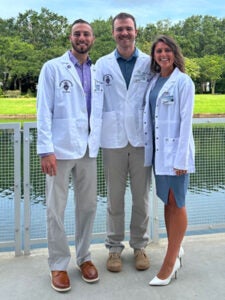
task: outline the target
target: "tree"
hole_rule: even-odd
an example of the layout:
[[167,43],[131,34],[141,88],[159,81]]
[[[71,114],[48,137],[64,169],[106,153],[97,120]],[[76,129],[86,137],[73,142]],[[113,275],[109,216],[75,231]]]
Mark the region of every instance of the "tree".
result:
[[66,18],[58,15],[49,11],[49,10],[45,8],[41,8],[41,13],[39,14],[33,10],[29,10],[22,14],[20,13],[17,19],[16,23],[16,27],[18,34],[22,41],[26,42],[33,45],[35,49],[49,48],[55,45],[65,46],[67,42],[68,38],[68,22]]
[[[0,83],[4,89],[11,87],[19,85],[22,90],[26,90],[23,83],[29,88],[29,84],[37,81],[40,70],[44,62],[54,57],[62,55],[71,46],[68,39],[70,27],[66,18],[51,12],[47,8],[42,8],[40,13],[30,10],[19,14],[17,18],[12,18],[4,20],[0,18]],[[159,21],[154,24],[148,24],[144,27],[139,27],[136,42],[137,47],[141,49],[145,53],[149,54],[152,43],[157,35],[164,34],[174,37],[181,49],[186,61],[186,71],[200,87],[202,82],[210,81],[213,93],[215,92],[216,84],[219,91],[223,91],[225,72],[223,65],[223,59],[225,52],[225,41],[224,37],[225,27],[225,19],[220,19],[210,16],[195,15],[174,24],[168,19]],[[112,16],[107,20],[98,19],[92,22],[96,40],[90,52],[93,63],[100,57],[112,51],[115,47],[115,42],[112,36]]]
[[[224,39],[224,34],[225,33],[220,30],[220,25],[221,21],[215,17],[209,16],[204,16],[202,19],[202,33],[203,38],[202,45],[201,56],[219,54],[224,54],[224,44],[225,46]],[[220,50],[218,49],[218,45],[223,45],[223,47],[219,47],[222,49]]]
[[201,22],[202,17],[200,16],[193,16],[189,18],[188,18],[183,22],[180,23],[181,26],[180,31],[180,37],[183,37],[180,40],[181,43],[180,44],[181,49],[184,49],[184,55],[190,57],[190,58],[199,57],[201,53],[202,47],[203,36]]
[[8,19],[4,20],[0,18],[0,27],[1,37],[12,37],[17,35],[17,32],[15,26],[15,19],[13,18]]
[[193,59],[185,58],[185,65],[186,73],[193,79],[191,80],[196,80],[200,75],[200,65],[199,67],[198,63],[196,59]]
[[150,55],[151,49],[151,44],[153,43],[146,41],[142,43],[137,43],[137,47],[145,53],[149,55]]
[[8,50],[9,48],[10,42],[8,37],[0,37],[0,74],[1,86],[4,92],[7,88],[7,81],[8,83],[10,69],[11,69],[9,64],[10,60],[11,52],[10,54]]
[[22,43],[18,37],[16,38],[8,38],[9,46],[7,50],[8,52],[12,54],[9,58],[6,66],[10,77],[13,78],[14,82],[14,89],[16,89],[16,84],[18,79],[19,86],[20,91],[21,89],[21,83],[22,77],[29,73],[33,73],[33,67],[34,61],[31,61],[30,57],[34,50],[34,46],[30,44],[23,42]]
[[206,81],[210,81],[211,87],[211,91],[213,95],[215,93],[215,89],[216,81],[220,79],[225,69],[225,59],[222,57],[218,55],[207,55],[202,58],[199,58],[198,61],[200,68],[201,78],[202,82]]
[[93,62],[95,63],[98,58],[111,52],[115,47],[115,42],[112,36],[112,17],[110,17],[107,21],[101,20],[95,20],[90,24],[92,25],[96,40],[90,52],[90,56],[91,56]]
[[147,24],[145,28],[142,27],[138,28],[137,42],[139,45],[143,43],[150,42],[152,42],[158,33],[157,28],[154,24]]

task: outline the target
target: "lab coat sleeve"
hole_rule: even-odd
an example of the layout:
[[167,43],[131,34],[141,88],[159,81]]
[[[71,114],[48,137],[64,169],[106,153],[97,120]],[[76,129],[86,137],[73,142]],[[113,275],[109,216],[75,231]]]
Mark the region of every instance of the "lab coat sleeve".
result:
[[178,89],[177,93],[179,98],[180,108],[180,132],[177,150],[174,162],[174,168],[184,170],[188,170],[190,152],[193,145],[192,134],[192,123],[194,103],[195,90],[194,85],[190,77],[186,76],[187,77],[179,79]]
[[38,134],[37,139],[37,154],[45,153],[54,152],[54,149],[52,139],[52,118],[54,107],[55,80],[54,75],[54,70],[50,63],[45,63],[40,73],[38,84],[37,101],[37,130]]

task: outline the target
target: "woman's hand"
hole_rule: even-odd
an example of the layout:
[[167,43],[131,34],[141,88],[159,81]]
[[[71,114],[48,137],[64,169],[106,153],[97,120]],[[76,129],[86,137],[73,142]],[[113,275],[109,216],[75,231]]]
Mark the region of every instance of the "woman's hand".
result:
[[183,175],[187,173],[187,170],[182,170],[174,168],[174,170],[177,176],[179,176]]

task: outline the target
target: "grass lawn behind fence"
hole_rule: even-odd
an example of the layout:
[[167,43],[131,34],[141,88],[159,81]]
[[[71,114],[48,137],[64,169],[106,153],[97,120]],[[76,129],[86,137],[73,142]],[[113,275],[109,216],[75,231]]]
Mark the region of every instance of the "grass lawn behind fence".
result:
[[197,114],[202,114],[200,113],[207,114],[209,113],[214,114],[225,114],[225,96],[224,94],[220,95],[202,94],[200,95],[195,95],[195,100],[194,113]]
[[[0,98],[0,115],[3,120],[4,115],[16,116],[21,115],[36,115],[36,98]],[[194,114],[225,114],[225,95],[217,95],[205,94],[195,95],[195,101]]]
[[16,115],[20,114],[24,115],[28,114],[29,115],[35,115],[36,113],[36,98],[0,98],[0,115]]

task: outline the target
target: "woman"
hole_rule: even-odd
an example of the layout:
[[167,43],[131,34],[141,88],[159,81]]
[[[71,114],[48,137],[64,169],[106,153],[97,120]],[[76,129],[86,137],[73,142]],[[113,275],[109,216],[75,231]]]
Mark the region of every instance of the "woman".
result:
[[194,159],[194,142],[192,132],[192,120],[195,90],[194,85],[190,77],[185,73],[184,60],[179,48],[173,39],[163,35],[158,37],[152,46],[151,55],[152,59],[151,64],[151,70],[154,75],[150,83],[147,91],[145,100],[144,123],[145,147],[145,165],[147,166],[153,163],[156,183],[156,192],[158,196],[165,204],[164,214],[168,240],[167,252],[160,270],[157,275],[148,283],[151,285],[165,285],[169,284],[174,274],[176,274],[181,265],[181,257],[184,253],[181,244],[187,228],[187,215],[185,205],[185,198],[187,190],[189,178],[189,173],[195,172]]

